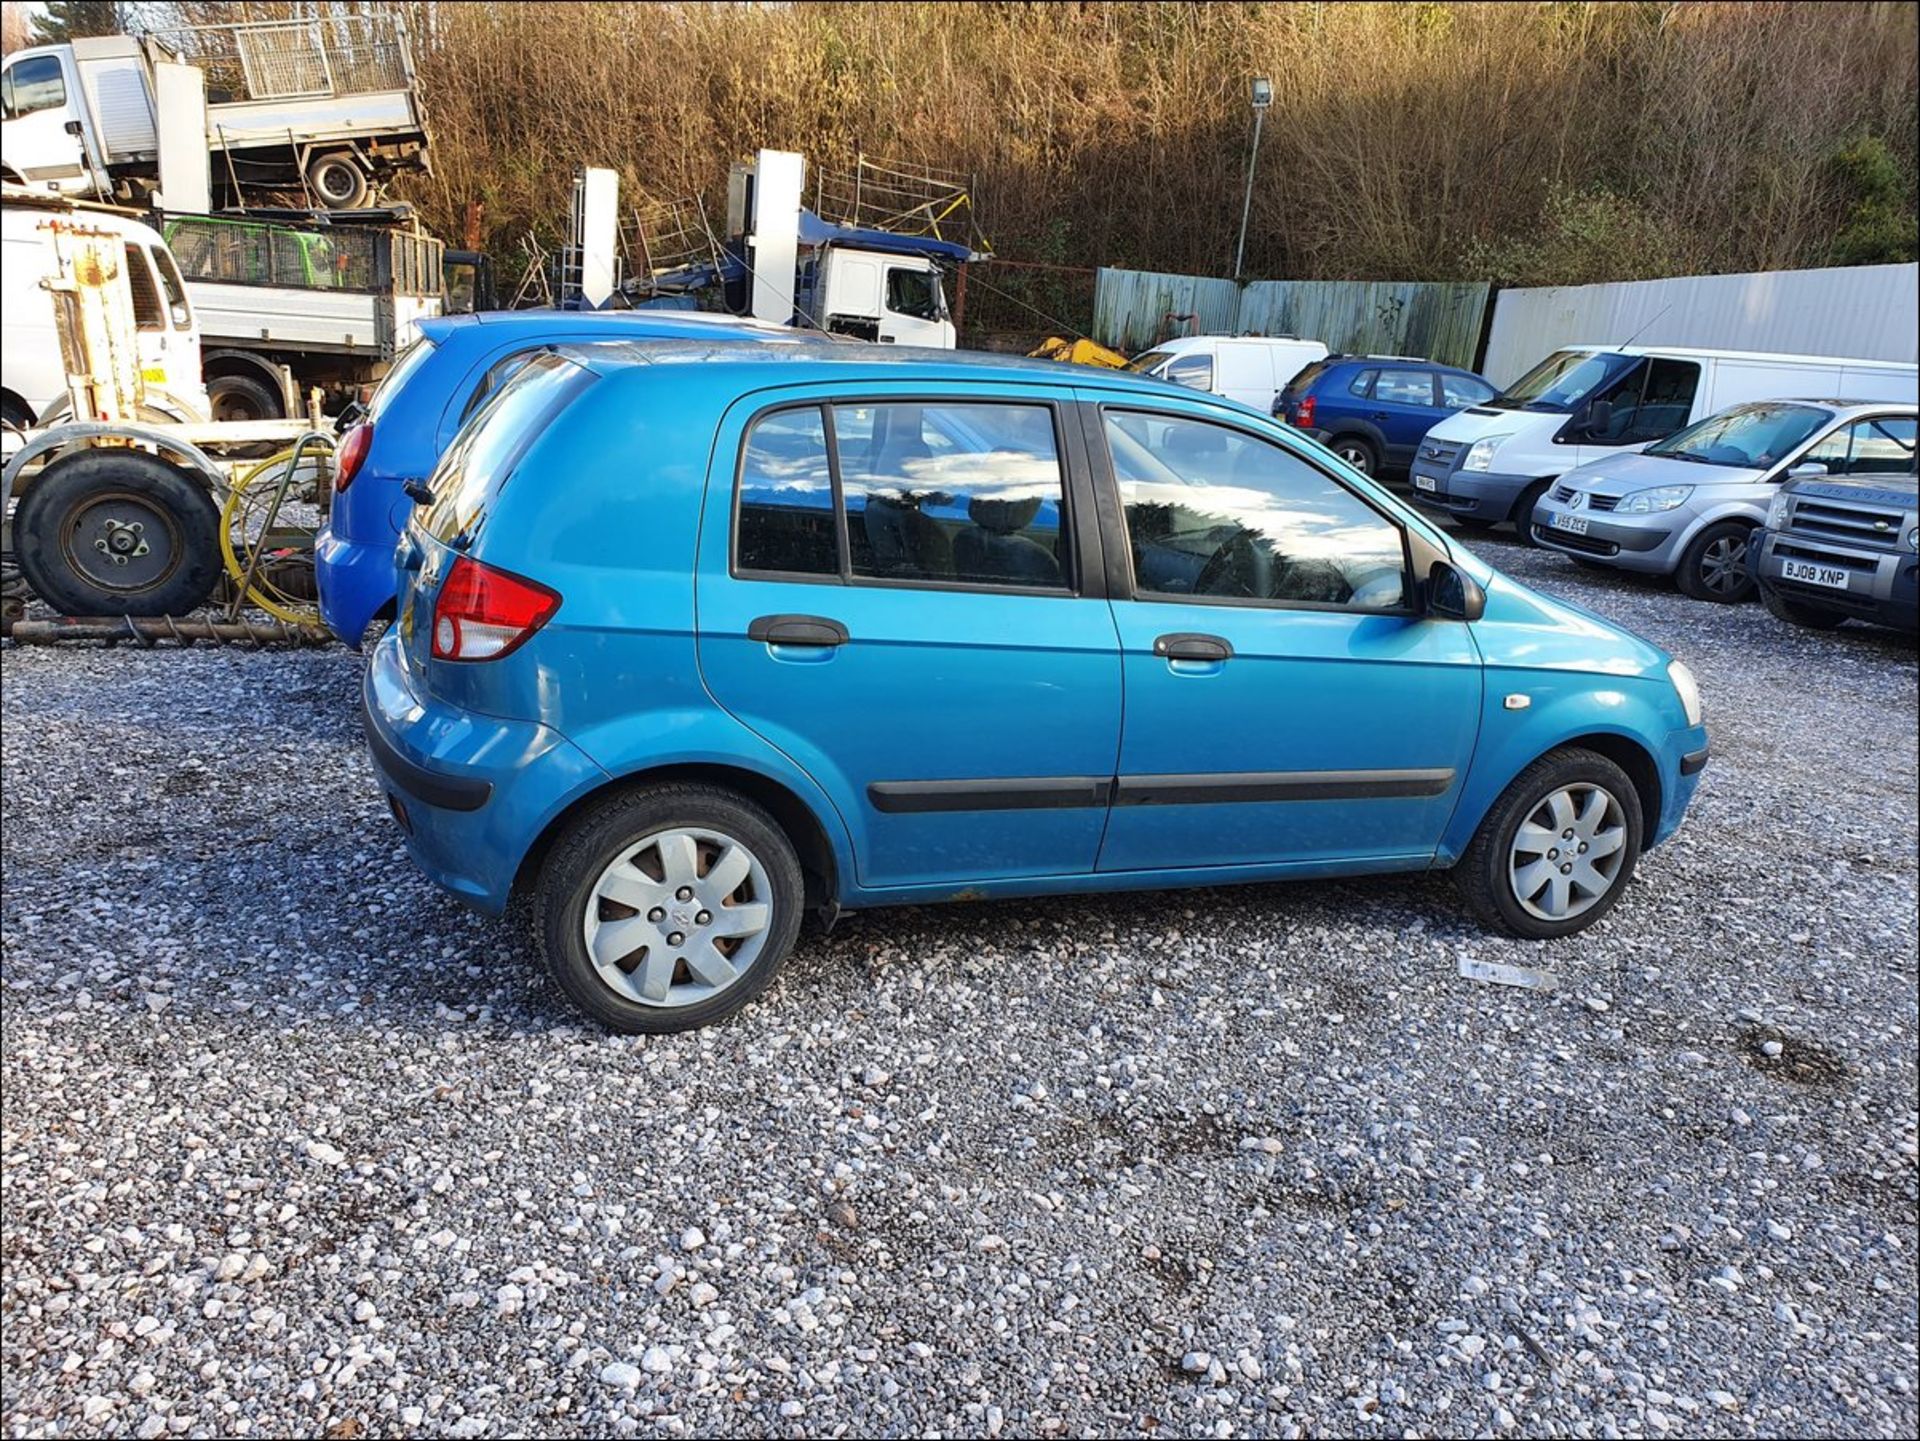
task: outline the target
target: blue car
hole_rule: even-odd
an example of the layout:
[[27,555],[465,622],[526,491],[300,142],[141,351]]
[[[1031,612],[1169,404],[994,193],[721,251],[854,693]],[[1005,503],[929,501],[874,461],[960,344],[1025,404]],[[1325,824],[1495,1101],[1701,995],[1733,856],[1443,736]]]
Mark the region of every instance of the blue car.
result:
[[616,312],[536,310],[467,314],[430,319],[419,324],[420,338],[396,360],[373,394],[360,420],[341,435],[335,465],[335,493],[329,518],[317,538],[315,564],[322,618],[340,640],[357,647],[373,621],[392,619],[396,599],[395,546],[413,504],[403,490],[409,481],[423,484],[460,427],[484,399],[533,354],[558,343],[625,338],[793,340],[794,330],[721,315],[666,310]]
[[1498,389],[1474,372],[1412,358],[1368,356],[1334,356],[1303,369],[1274,400],[1273,414],[1324,444],[1355,470],[1372,476],[1409,467],[1419,443],[1431,427],[1454,412],[1487,401]]
[[365,732],[388,803],[419,866],[454,895],[491,914],[524,897],[546,963],[581,1010],[616,1031],[673,1031],[727,1017],[770,984],[806,914],[894,904],[1452,868],[1478,915],[1514,935],[1551,939],[1591,926],[1619,900],[1640,854],[1674,833],[1708,758],[1699,695],[1687,668],[1644,640],[1499,575],[1380,487],[1293,431],[1243,405],[1139,378],[987,356],[861,346],[669,344],[563,347],[528,361],[459,435],[405,531],[400,619],[374,648],[364,679]]

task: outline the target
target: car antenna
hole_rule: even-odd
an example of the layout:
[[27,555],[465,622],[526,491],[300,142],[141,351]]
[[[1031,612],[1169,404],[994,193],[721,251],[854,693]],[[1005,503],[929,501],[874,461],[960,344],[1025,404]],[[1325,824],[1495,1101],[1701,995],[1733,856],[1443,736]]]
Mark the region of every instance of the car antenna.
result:
[[1673,307],[1673,302],[1670,302],[1658,312],[1637,330],[1627,341],[1620,343],[1619,348],[1623,349],[1634,344],[1637,340]]

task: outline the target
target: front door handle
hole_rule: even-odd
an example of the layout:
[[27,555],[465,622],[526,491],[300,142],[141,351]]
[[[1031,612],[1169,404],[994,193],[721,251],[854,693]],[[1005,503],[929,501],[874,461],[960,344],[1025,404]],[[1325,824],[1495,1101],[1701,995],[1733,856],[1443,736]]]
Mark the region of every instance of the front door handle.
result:
[[819,616],[799,614],[766,615],[755,619],[748,626],[747,639],[773,645],[832,647],[846,644],[850,638],[846,627],[837,621]]
[[1154,653],[1170,661],[1188,661],[1221,662],[1231,658],[1234,652],[1231,643],[1219,636],[1203,633],[1170,633],[1157,637],[1153,645]]

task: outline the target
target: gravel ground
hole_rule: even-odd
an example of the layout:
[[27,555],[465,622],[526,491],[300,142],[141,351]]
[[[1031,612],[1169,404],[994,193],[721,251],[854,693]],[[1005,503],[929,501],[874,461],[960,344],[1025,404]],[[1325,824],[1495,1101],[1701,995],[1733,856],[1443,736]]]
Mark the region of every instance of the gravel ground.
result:
[[[692,1434],[833,1435],[1914,1435],[1916,1428],[1916,661],[1911,643],[1858,628],[1819,636],[1489,541],[1486,554],[1667,644],[1701,675],[1716,752],[1688,824],[1595,932],[1544,946],[1479,933],[1438,878],[880,912],[809,937],[772,995],[723,1029],[672,1039],[613,1039],[578,1024],[506,926],[467,915],[415,875],[379,802],[356,731],[353,655],[9,649],[4,658],[4,1429],[7,1436]],[[1551,968],[1552,994],[1463,980],[1462,958]]]

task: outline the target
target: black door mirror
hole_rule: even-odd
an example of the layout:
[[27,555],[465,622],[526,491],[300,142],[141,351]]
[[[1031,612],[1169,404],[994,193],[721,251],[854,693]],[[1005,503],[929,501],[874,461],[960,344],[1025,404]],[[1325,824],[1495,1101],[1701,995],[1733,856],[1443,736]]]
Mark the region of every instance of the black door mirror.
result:
[[1435,561],[1430,569],[1426,587],[1426,609],[1429,616],[1439,619],[1470,622],[1479,620],[1484,614],[1486,602],[1485,591],[1476,581],[1449,561]]
[[1613,422],[1613,406],[1611,400],[1599,399],[1592,402],[1588,407],[1586,428],[1589,435],[1604,436],[1608,434]]

